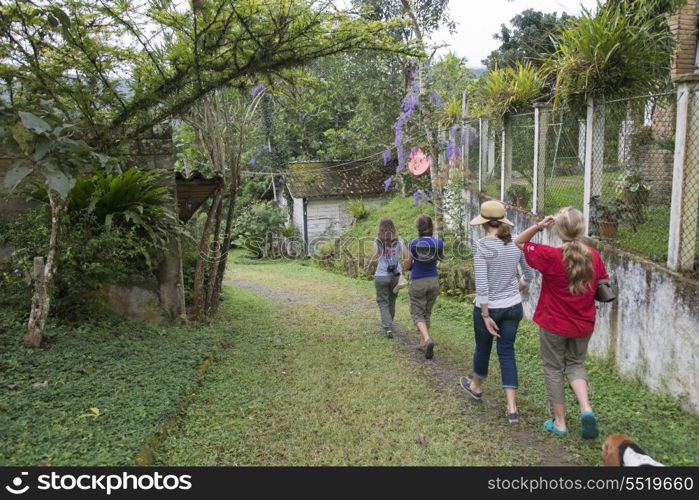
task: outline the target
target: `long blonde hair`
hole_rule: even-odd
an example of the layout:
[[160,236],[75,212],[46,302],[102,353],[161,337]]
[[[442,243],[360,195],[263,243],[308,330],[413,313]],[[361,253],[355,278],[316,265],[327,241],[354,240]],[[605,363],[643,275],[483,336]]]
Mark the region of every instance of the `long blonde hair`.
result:
[[578,239],[583,236],[585,224],[583,214],[578,210],[572,207],[565,207],[560,210],[556,217],[555,227],[559,236],[564,242],[562,247],[563,259],[566,266],[566,272],[569,282],[568,288],[571,295],[582,295],[588,292],[591,288],[594,275],[592,253],[589,247]]

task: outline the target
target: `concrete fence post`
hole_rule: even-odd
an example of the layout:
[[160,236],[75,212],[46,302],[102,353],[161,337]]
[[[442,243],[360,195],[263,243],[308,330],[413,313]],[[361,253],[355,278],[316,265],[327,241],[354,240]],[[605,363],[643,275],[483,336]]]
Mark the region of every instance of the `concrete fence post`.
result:
[[584,168],[585,163],[586,127],[586,119],[578,119],[578,146],[577,150],[578,158],[579,165]]
[[512,177],[512,143],[511,120],[506,114],[503,120],[502,139],[501,162],[501,188],[500,197],[501,201],[504,201],[508,190],[511,185]]
[[460,132],[461,136],[461,161],[463,180],[462,178],[463,189],[467,188],[469,183],[469,172],[470,168],[469,161],[469,157],[470,125],[467,119],[469,111],[469,103],[468,94],[465,90],[462,94],[462,127]]
[[596,196],[602,196],[602,182],[604,151],[605,101],[589,98],[587,104],[587,112],[585,136],[584,167],[584,199],[583,210],[585,222],[585,232],[588,237],[591,233],[590,200]]
[[697,222],[699,215],[699,94],[699,75],[688,75],[677,80],[677,110],[672,192],[667,267],[674,271],[693,271],[695,257],[695,248],[697,236]]
[[543,103],[534,103],[534,118],[535,122],[534,133],[534,150],[533,173],[533,195],[532,212],[537,215],[544,214],[545,206],[545,178],[547,142],[547,133],[551,118],[551,106]]
[[486,183],[486,170],[487,154],[489,133],[488,120],[486,117],[481,116],[479,119],[479,153],[478,176],[478,189],[481,193],[485,191]]

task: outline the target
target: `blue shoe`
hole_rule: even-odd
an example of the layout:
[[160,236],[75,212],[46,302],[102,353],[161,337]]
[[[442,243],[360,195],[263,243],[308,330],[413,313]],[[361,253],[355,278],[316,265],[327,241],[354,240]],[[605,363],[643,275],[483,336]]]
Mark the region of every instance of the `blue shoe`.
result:
[[581,434],[585,438],[596,438],[598,435],[598,423],[596,415],[591,411],[587,411],[580,414]]
[[555,427],[554,423],[554,419],[548,419],[544,424],[544,429],[556,435],[560,436],[567,435],[568,431],[567,430],[563,431],[560,430]]

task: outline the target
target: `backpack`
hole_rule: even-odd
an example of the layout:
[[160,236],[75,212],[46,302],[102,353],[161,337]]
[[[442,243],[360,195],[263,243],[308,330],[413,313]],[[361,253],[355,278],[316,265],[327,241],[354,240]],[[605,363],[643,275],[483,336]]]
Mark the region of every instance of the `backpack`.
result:
[[415,260],[422,263],[427,264],[435,263],[438,259],[439,250],[436,244],[436,241],[433,237],[432,239],[435,243],[434,247],[418,243],[415,244],[413,248],[413,253]]
[[387,262],[387,266],[398,266],[399,262],[399,258],[401,247],[403,243],[400,237],[393,246],[389,247],[390,249],[396,248],[395,256],[384,256],[384,251],[385,249],[383,244],[377,237],[375,241],[379,249],[380,253],[380,257],[385,257]]

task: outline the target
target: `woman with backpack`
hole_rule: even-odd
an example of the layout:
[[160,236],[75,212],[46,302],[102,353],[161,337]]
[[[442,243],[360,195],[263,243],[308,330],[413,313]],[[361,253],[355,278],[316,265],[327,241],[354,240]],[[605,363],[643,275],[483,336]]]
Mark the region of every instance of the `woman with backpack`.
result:
[[[476,297],[474,303],[473,321],[475,340],[475,348],[473,358],[473,377],[461,376],[460,381],[461,387],[479,402],[482,398],[481,381],[487,377],[493,340],[495,338],[501,373],[501,381],[506,397],[506,417],[510,423],[519,423],[516,396],[518,381],[515,353],[515,340],[519,324],[523,317],[523,308],[520,292],[527,287],[534,277],[534,272],[525,261],[522,251],[513,243],[510,228],[512,224],[506,217],[504,205],[496,200],[485,201],[481,206],[479,215],[470,222],[471,225],[482,225],[487,235],[478,241],[474,253],[474,266],[476,282]],[[521,269],[522,278],[518,280],[518,265]]]
[[437,266],[438,260],[444,259],[444,242],[440,239],[433,237],[433,221],[428,215],[420,215],[416,220],[416,226],[418,233],[418,238],[411,240],[408,246],[408,254],[404,264],[404,269],[411,269],[411,275],[409,291],[411,316],[421,335],[421,341],[418,348],[423,351],[426,359],[433,358],[434,343],[429,334],[431,312],[439,292],[439,286]]
[[[596,312],[595,305],[596,290],[600,279],[609,279],[604,264],[597,250],[588,246],[582,241],[585,227],[583,213],[572,207],[565,207],[554,217],[549,215],[539,223],[522,232],[514,242],[523,250],[527,263],[542,273],[541,291],[533,319],[540,327],[540,349],[548,395],[555,417],[544,422],[544,429],[556,435],[566,435],[568,431],[565,419],[565,376],[578,399],[582,437],[593,438],[598,435],[597,418],[592,410],[588,397],[588,383],[586,371],[583,365],[591,335],[594,329]],[[560,248],[529,242],[535,234],[554,224],[556,232],[564,244]]]
[[403,240],[398,236],[392,219],[387,217],[380,219],[377,236],[374,242],[373,254],[367,268],[367,274],[371,274],[375,268],[374,279],[376,291],[376,298],[378,305],[385,338],[393,338],[393,323],[397,293],[396,287],[402,272],[400,260],[406,258],[407,254]]

